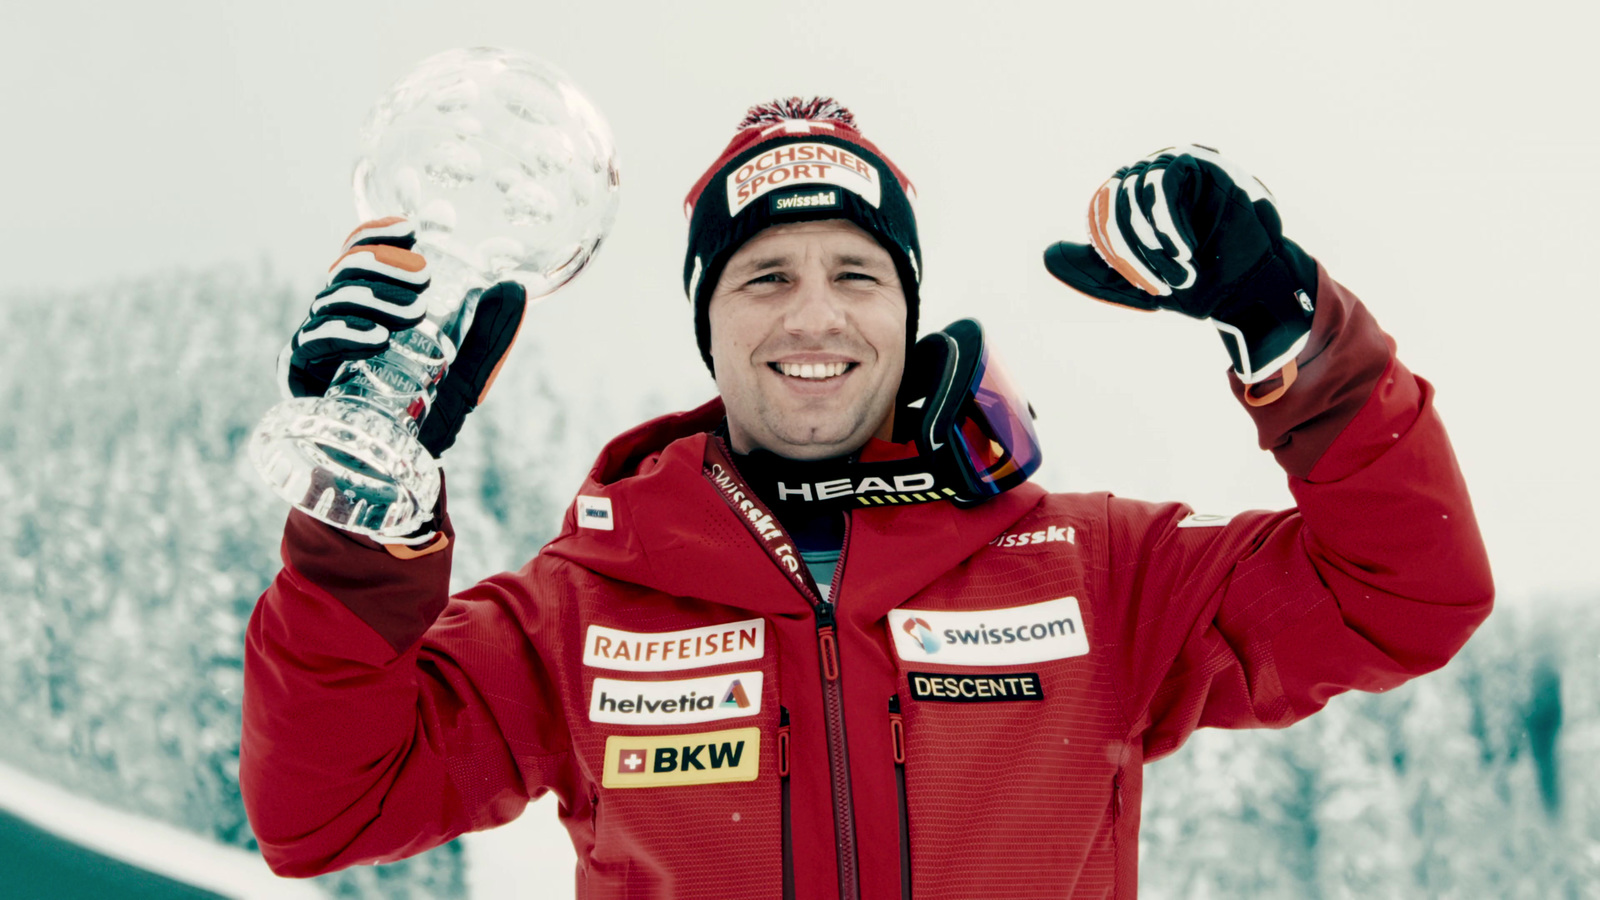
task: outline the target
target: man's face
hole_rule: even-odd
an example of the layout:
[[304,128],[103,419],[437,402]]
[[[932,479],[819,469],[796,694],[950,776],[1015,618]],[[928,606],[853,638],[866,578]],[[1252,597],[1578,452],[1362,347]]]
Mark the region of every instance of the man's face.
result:
[[891,412],[905,362],[907,303],[891,256],[866,232],[847,220],[824,220],[769,227],[744,244],[727,262],[709,304],[710,339],[716,382],[726,408],[734,450],[742,453],[760,447],[792,459],[819,459],[853,452],[874,436],[887,438],[892,429]]

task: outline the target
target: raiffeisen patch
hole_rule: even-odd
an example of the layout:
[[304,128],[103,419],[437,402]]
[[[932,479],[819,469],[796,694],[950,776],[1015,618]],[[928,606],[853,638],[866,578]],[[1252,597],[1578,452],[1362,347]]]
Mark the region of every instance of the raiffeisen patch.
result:
[[588,666],[625,671],[667,671],[688,669],[761,658],[764,654],[765,620],[758,618],[717,625],[667,632],[643,633],[629,632],[592,624],[586,630],[583,663]]

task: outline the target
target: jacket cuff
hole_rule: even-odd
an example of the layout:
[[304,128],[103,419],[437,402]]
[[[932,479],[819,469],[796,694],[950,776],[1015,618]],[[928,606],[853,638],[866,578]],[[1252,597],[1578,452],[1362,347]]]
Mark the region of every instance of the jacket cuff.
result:
[[291,510],[285,528],[281,551],[285,564],[328,593],[380,635],[399,654],[415,644],[444,610],[449,598],[449,579],[453,549],[453,530],[446,511],[443,487],[433,521],[427,527],[439,533],[433,542],[421,548],[380,544],[370,539],[334,528],[297,510]]
[[1246,385],[1230,370],[1230,387],[1255,421],[1261,448],[1271,450],[1282,468],[1291,476],[1307,477],[1319,460],[1366,403],[1393,357],[1393,344],[1361,302],[1317,264],[1317,307],[1306,346],[1296,357],[1294,380],[1278,399],[1261,406],[1249,403],[1247,398],[1266,395],[1283,386],[1282,375],[1255,385]]

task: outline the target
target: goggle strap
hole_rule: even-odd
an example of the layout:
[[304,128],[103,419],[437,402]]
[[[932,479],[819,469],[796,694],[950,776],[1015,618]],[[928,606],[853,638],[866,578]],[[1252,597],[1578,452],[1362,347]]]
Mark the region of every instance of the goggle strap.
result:
[[799,507],[809,510],[846,509],[926,503],[959,498],[959,482],[920,456],[907,459],[870,462],[841,461],[829,464],[807,464],[803,481],[792,476],[746,473],[753,487],[763,496],[774,498],[775,505]]

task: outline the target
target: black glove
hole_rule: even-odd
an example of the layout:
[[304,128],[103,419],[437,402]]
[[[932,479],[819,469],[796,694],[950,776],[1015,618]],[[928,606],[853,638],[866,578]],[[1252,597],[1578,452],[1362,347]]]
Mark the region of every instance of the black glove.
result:
[[1089,209],[1090,245],[1059,242],[1044,251],[1045,267],[1062,282],[1097,299],[1142,310],[1171,309],[1198,319],[1209,319],[1217,326],[1240,380],[1253,385],[1278,373],[1306,346],[1316,302],[1316,263],[1302,249],[1284,237],[1272,196],[1263,184],[1210,148],[1189,145],[1163,150],[1117,172],[1096,194]]
[[[333,265],[327,287],[317,295],[307,316],[280,355],[278,366],[282,392],[292,397],[323,396],[341,363],[375,356],[387,349],[391,333],[410,328],[423,320],[426,305],[420,298],[430,283],[425,259],[411,249],[415,244],[415,231],[406,219],[392,217],[362,224],[347,239],[340,257]],[[473,322],[456,356],[437,387],[434,402],[420,429],[419,440],[436,458],[452,445],[467,414],[485,398],[517,336],[526,307],[525,289],[514,282],[503,282],[488,289],[479,299]]]

